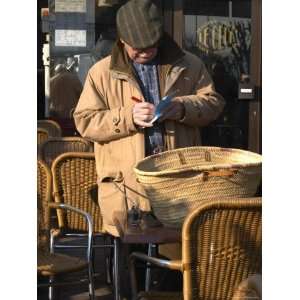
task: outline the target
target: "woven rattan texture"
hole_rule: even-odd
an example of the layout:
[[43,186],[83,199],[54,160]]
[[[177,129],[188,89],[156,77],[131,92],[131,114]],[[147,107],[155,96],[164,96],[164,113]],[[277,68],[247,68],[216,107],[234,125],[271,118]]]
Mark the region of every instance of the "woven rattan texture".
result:
[[[102,227],[102,219],[98,202],[98,194],[96,168],[94,154],[92,153],[69,152],[61,155],[53,162],[52,169],[55,201],[68,204],[87,212],[92,216],[94,224],[94,232],[99,233],[103,232]],[[58,211],[58,218],[59,226],[76,231],[87,231],[87,226],[82,216],[72,212],[67,212]]]
[[37,268],[38,274],[45,276],[57,275],[61,273],[65,273],[77,271],[87,267],[87,262],[77,257],[72,257],[67,255],[59,254],[53,254],[42,251],[39,251],[37,257]]
[[47,165],[43,162],[38,160],[37,163],[37,219],[38,225],[37,223],[38,233],[38,247],[40,248],[47,249],[49,240],[49,211],[47,205],[50,200],[51,192],[51,173]]
[[140,183],[144,186],[145,190],[155,214],[164,225],[171,227],[181,227],[185,217],[187,214],[197,208],[202,201],[211,199],[239,197],[250,197],[255,195],[257,187],[261,180],[261,155],[244,150],[213,147],[190,147],[164,152],[160,154],[151,156],[139,162],[135,168],[135,172]]
[[56,275],[62,273],[66,273],[76,271],[84,268],[87,266],[87,262],[79,258],[66,255],[49,253],[49,237],[50,233],[49,218],[49,209],[48,204],[50,200],[52,185],[52,176],[49,167],[42,161],[38,160],[37,163],[37,217],[38,222],[37,227],[38,231],[37,268],[38,275],[47,276]]
[[89,142],[80,137],[56,137],[52,138],[48,138],[45,142],[40,145],[39,153],[39,157],[43,160],[50,166],[55,158],[63,153],[70,152],[92,152],[93,148],[92,143]]
[[49,134],[48,130],[47,130],[43,128],[39,128],[38,126],[37,131],[37,145],[41,145],[44,142],[49,138]]
[[62,131],[61,127],[56,121],[50,120],[39,120],[37,121],[37,125],[39,128],[43,128],[45,129],[49,132],[49,136],[52,137],[61,137],[62,135]]
[[187,270],[185,275],[186,283],[186,290],[191,292],[190,296],[184,299],[221,300],[232,299],[234,291],[242,281],[252,274],[261,273],[261,248],[262,242],[261,219],[261,198],[254,198],[250,199],[242,199],[234,201],[226,200],[213,205],[192,216],[185,227],[183,235],[183,243],[185,244],[183,250],[183,263],[191,268]]

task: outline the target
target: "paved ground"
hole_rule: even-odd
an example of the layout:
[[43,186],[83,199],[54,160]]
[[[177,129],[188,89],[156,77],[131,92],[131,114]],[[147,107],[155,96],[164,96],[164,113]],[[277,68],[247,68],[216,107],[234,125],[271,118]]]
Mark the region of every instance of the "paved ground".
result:
[[[114,300],[112,284],[107,283],[105,267],[106,265],[104,251],[103,249],[95,249],[95,262],[94,269],[96,276],[94,281],[95,285],[95,294],[97,300]],[[176,291],[181,290],[182,279],[181,274],[177,273],[174,271],[167,271],[159,269],[155,269],[151,271],[152,273],[152,289],[161,290]],[[80,284],[64,286],[56,290],[58,300],[89,300],[87,282],[85,282]],[[126,270],[126,261],[123,265],[125,268],[120,274],[120,279],[121,289],[126,292],[121,297],[122,300],[127,299],[124,297],[130,298],[130,293],[128,273]],[[67,249],[69,250],[56,250],[59,252],[71,255],[82,257],[84,254],[83,250]],[[38,289],[38,300],[48,300],[48,291],[47,287],[42,289]],[[139,285],[143,286],[144,282],[145,269],[142,267],[138,267],[137,271],[139,280],[140,280]],[[76,273],[75,279],[86,277],[86,272]],[[135,246],[134,251],[142,251],[143,247],[139,246]],[[124,254],[127,248],[122,248],[121,251]],[[106,254],[108,254],[109,249],[106,249]]]
[[[95,249],[95,262],[94,269],[96,277],[94,281],[95,287],[95,295],[98,297],[95,299],[108,300],[113,300],[112,284],[107,283],[106,277],[104,253],[104,249]],[[71,300],[84,300],[89,299],[88,292],[88,286],[87,282],[81,282],[83,283],[78,283],[61,287],[56,289],[56,299]],[[72,249],[66,250],[56,250],[58,252],[74,256],[83,257],[85,254],[84,250]],[[39,289],[38,288],[37,297],[38,300],[44,300],[48,299],[48,288],[43,288]],[[71,278],[68,276],[63,279],[76,280],[83,278],[87,278],[86,271],[74,273]],[[108,249],[105,251],[109,251]]]

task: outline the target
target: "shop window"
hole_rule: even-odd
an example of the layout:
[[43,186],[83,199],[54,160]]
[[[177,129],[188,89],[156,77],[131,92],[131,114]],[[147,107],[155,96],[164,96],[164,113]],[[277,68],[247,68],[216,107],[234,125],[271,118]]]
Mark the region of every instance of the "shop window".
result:
[[184,2],[184,19],[183,48],[199,56],[204,62],[214,81],[216,89],[226,99],[226,106],[221,116],[212,124],[208,127],[203,129],[203,143],[207,145],[242,148],[247,149],[248,145],[248,105],[247,101],[242,101],[238,99],[238,84],[243,76],[250,73],[251,26],[251,1],[195,1],[189,0]]

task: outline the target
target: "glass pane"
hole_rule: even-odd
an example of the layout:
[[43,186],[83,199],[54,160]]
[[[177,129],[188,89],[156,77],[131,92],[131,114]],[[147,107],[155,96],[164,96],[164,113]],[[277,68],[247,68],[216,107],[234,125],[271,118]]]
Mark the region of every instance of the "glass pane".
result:
[[203,128],[202,133],[203,144],[208,145],[241,148],[247,149],[248,143],[248,103],[244,100],[238,100],[238,85],[241,79],[245,77],[250,71],[251,21],[251,1],[214,1],[184,0],[184,17],[185,27],[183,39],[183,47],[187,50],[199,56],[204,62],[214,81],[216,89],[226,99],[226,106],[221,116],[214,122],[209,127]]
[[116,24],[116,13],[120,6],[126,2],[126,0],[103,1],[101,0],[94,1],[80,0],[49,0],[48,18],[43,20],[45,31],[49,36],[49,43],[44,45],[50,50],[44,51],[44,61],[46,82],[45,94],[47,97],[45,104],[45,117],[57,121],[61,126],[63,130],[63,135],[72,135],[76,134],[74,121],[72,115],[81,93],[88,71],[96,62],[110,54],[112,47],[117,35]]

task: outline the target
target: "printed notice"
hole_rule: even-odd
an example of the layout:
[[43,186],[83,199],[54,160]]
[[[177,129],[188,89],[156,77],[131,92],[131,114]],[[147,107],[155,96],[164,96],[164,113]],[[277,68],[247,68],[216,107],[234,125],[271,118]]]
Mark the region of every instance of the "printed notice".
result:
[[55,12],[75,12],[82,13],[86,12],[86,0],[55,0]]
[[55,30],[55,46],[72,47],[86,47],[86,30]]
[[252,89],[242,88],[241,87],[241,92],[244,93],[252,93]]

